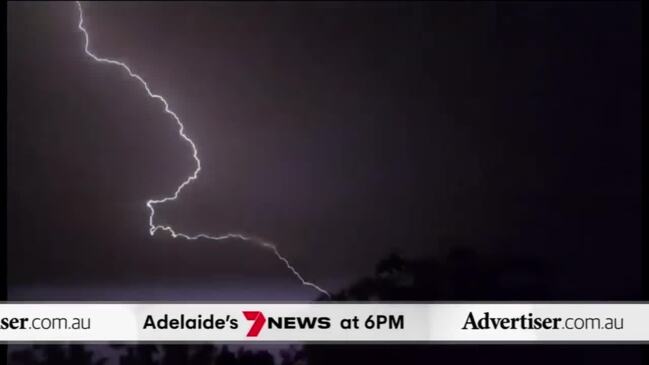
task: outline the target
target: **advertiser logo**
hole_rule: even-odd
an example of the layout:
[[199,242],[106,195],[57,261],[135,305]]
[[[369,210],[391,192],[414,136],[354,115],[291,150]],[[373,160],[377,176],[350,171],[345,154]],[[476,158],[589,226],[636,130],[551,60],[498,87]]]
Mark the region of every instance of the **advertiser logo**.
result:
[[531,329],[535,330],[542,329],[558,329],[561,318],[539,318],[530,313],[514,317],[492,317],[489,312],[484,312],[482,317],[476,320],[473,312],[469,312],[468,316],[462,329],[479,330],[502,329]]
[[26,323],[28,320],[28,318],[20,318],[2,317],[4,318],[0,318],[0,329],[4,330],[7,329],[25,329],[26,327]]
[[246,319],[253,322],[246,336],[247,337],[257,337],[268,321],[268,329],[327,329],[331,327],[331,319],[328,317],[298,317],[294,316],[286,317],[270,317],[266,318],[262,312],[258,311],[242,311]]

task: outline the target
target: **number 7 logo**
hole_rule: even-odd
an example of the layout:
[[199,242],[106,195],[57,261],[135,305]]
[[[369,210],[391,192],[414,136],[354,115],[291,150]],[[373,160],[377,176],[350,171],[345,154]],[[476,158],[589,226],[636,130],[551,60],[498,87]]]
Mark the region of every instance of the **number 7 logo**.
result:
[[257,337],[259,333],[263,327],[266,321],[266,319],[262,312],[258,311],[243,311],[244,316],[247,320],[254,321],[251,327],[246,336],[247,337]]

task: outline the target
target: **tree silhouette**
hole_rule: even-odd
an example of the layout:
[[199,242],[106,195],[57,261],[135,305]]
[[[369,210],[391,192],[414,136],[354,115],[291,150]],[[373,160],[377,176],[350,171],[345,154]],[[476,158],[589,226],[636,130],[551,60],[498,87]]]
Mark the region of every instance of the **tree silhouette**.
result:
[[[362,278],[348,288],[334,294],[333,299],[339,301],[355,301],[378,300],[392,301],[475,300],[524,300],[547,299],[552,278],[547,269],[537,260],[512,256],[485,255],[463,246],[455,246],[444,256],[407,259],[396,253],[392,253],[377,263],[373,276]],[[441,363],[481,362],[484,358],[482,353],[430,346],[412,345],[377,346],[373,345],[308,345],[304,348],[309,365],[342,364],[403,364],[430,363],[433,359]],[[498,360],[502,363],[508,361]]]
[[[53,365],[57,364],[62,365],[104,365],[109,360],[104,357],[94,360],[94,355],[92,351],[86,350],[84,345],[35,345],[30,348],[11,353],[9,357],[10,364],[31,365]],[[38,360],[38,353],[42,354],[43,360]]]
[[119,348],[125,347],[127,352],[126,354],[120,357],[120,365],[154,365],[158,363],[154,361],[154,354],[158,352],[157,346],[153,345],[134,345],[136,346],[115,346]]
[[223,346],[217,358],[216,364],[221,365],[237,365],[237,360],[234,354],[228,349],[227,345]]

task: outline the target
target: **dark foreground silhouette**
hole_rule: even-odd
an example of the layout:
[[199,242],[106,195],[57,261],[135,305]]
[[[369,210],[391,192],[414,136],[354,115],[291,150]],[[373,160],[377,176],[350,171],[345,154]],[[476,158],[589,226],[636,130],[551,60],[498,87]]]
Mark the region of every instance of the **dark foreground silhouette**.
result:
[[[114,345],[106,345],[117,351],[121,349],[122,354],[119,358],[119,365],[174,365],[179,364],[202,365],[272,365],[276,364],[275,358],[267,350],[252,351],[241,348],[236,351],[231,351],[227,346],[199,345],[130,345],[126,346]],[[9,357],[9,364],[40,365],[103,365],[109,363],[109,357],[87,350],[83,345],[50,345],[42,346],[37,345],[30,348],[12,352]],[[295,348],[290,348],[281,351],[279,364],[306,364],[301,360],[304,356],[303,351]]]
[[[438,346],[430,345],[319,345],[291,346],[281,350],[275,356],[268,351],[206,344],[202,345],[105,345],[95,352],[82,345],[40,345],[10,350],[9,363],[19,365],[101,365],[109,363],[108,352],[120,351],[119,365],[276,365],[387,364],[457,364],[480,363],[518,364],[578,363],[599,364],[642,364],[641,348],[631,346],[583,346],[513,345],[506,346],[464,345]],[[398,301],[465,300],[538,300],[557,299],[556,289],[560,277],[554,268],[548,267],[538,260],[522,257],[485,256],[468,249],[456,248],[441,257],[432,257],[421,259],[406,259],[393,252],[377,264],[373,275],[363,278],[346,289],[334,294],[332,300],[341,301],[353,300]]]

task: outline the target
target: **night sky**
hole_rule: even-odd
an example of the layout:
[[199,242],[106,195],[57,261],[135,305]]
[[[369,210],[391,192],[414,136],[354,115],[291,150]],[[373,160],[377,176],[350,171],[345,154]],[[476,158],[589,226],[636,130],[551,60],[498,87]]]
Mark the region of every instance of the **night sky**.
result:
[[[84,4],[85,22],[95,54],[126,62],[171,104],[197,145],[204,168],[198,180],[183,191],[179,201],[157,207],[157,220],[189,233],[247,232],[273,241],[305,278],[334,291],[373,271],[375,263],[393,249],[410,256],[432,255],[449,246],[462,244],[487,253],[513,252],[539,259],[559,272],[566,299],[629,299],[639,294],[641,263],[641,83],[640,4],[631,2],[561,3],[147,3],[107,2]],[[8,299],[310,299],[318,294],[295,279],[271,252],[238,240],[223,242],[173,240],[163,233],[148,235],[146,200],[169,195],[194,169],[190,148],[178,136],[175,122],[121,68],[95,63],[84,54],[75,3],[12,3],[8,4]]]

